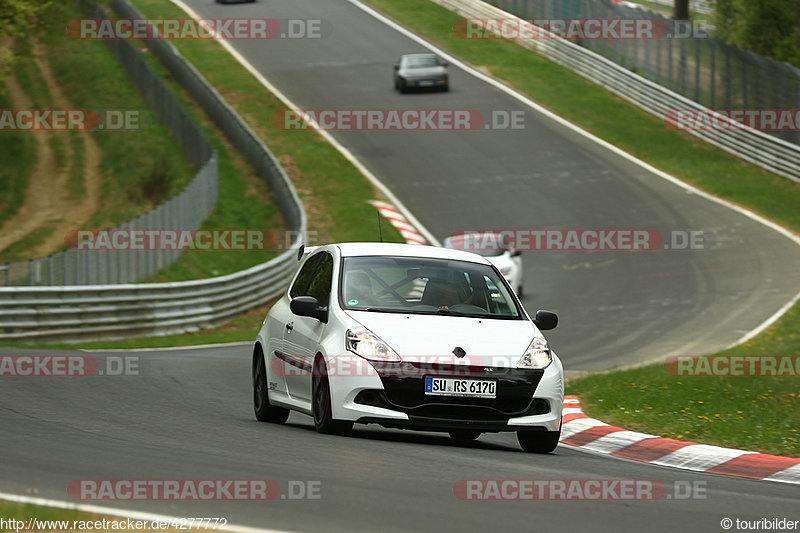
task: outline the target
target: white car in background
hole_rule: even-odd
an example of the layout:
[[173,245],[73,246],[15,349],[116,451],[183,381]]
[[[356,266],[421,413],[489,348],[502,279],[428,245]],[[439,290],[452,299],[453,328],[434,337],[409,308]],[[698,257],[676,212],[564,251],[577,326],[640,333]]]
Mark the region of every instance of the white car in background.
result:
[[354,423],[377,424],[386,427],[447,432],[457,441],[470,441],[487,432],[514,431],[525,452],[551,453],[559,442],[564,394],[563,367],[541,332],[557,326],[557,315],[540,310],[532,320],[507,283],[488,260],[476,254],[436,247],[386,243],[345,243],[315,247],[303,258],[289,288],[270,310],[255,340],[252,363],[253,401],[257,420],[284,424],[292,410],[312,416],[317,432],[342,434],[349,432]]
[[[495,265],[515,291],[519,298],[523,298],[523,273],[521,251],[502,247],[502,240],[499,235],[491,233],[469,234],[468,236],[457,234],[451,235],[444,240],[443,247],[453,249],[472,252],[487,258],[491,263]],[[470,243],[481,243],[480,246],[474,247]]]

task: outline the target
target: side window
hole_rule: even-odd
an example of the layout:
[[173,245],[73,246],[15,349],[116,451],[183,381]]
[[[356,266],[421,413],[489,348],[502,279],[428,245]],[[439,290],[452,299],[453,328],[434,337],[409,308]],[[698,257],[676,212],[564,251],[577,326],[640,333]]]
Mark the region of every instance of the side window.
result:
[[328,254],[320,253],[319,256],[315,256],[308,259],[303,266],[293,285],[290,290],[290,297],[293,298],[303,295],[308,295],[307,289],[312,276],[322,256]]
[[321,253],[322,256],[308,288],[307,295],[315,297],[318,301],[320,306],[328,306],[331,292],[333,273],[333,259],[331,255],[327,253]]

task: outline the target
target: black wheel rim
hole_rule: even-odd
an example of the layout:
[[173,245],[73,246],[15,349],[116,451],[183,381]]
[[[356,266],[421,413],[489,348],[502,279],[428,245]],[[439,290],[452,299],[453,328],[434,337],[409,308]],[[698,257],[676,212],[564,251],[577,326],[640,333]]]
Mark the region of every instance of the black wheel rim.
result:
[[266,403],[266,395],[267,393],[264,373],[263,368],[263,359],[258,361],[257,365],[254,388],[254,402],[256,410],[260,411]]
[[326,383],[324,377],[316,378],[314,400],[314,418],[317,423],[322,423],[325,417],[326,404],[325,397],[327,393]]

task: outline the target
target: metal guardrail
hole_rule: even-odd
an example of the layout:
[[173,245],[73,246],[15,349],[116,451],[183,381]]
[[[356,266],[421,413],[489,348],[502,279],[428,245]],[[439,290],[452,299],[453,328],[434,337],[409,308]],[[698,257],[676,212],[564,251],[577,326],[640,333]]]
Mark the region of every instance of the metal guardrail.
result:
[[[0,287],[0,342],[40,341],[65,342],[123,338],[146,335],[163,335],[185,332],[218,325],[237,314],[267,302],[285,290],[297,264],[296,259],[301,237],[306,231],[306,217],[299,199],[286,174],[269,150],[196,70],[167,41],[152,41],[148,44],[187,91],[191,93],[229,138],[232,144],[246,155],[261,177],[266,180],[291,228],[297,236],[289,249],[270,261],[230,275],[201,280],[167,283],[44,287]],[[125,17],[144,18],[124,2],[115,0],[112,4]]]
[[[517,41],[519,45],[532,50],[598,84],[646,111],[663,119],[670,111],[685,109],[713,113],[709,109],[694,101],[648,80],[592,51],[567,40],[559,38],[542,29],[536,31],[548,33],[549,38]],[[800,182],[800,147],[780,139],[752,129],[724,130],[686,130],[707,142],[767,170]],[[438,4],[466,18],[485,19],[498,19],[511,18],[518,19],[521,27],[528,23],[523,19],[480,0],[432,0]]]

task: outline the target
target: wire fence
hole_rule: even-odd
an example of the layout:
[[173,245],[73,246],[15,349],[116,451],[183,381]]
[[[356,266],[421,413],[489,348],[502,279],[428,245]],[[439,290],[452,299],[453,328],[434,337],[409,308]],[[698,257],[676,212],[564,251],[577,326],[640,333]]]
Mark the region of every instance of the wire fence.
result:
[[[684,22],[666,18],[652,11],[626,4],[615,4],[607,0],[488,0],[487,3],[524,19],[656,19],[654,25],[665,30],[663,37],[651,39],[587,39],[573,41],[579,45],[593,51],[611,61],[712,110],[795,110],[800,108],[800,69],[769,57],[756,54],[725,43],[703,31]],[[767,133],[800,146],[800,131],[796,127]]]
[[[110,50],[124,68],[146,102],[166,126],[192,164],[198,171],[186,188],[175,197],[133,220],[114,228],[115,230],[198,229],[217,204],[218,171],[216,151],[182,106],[127,40],[104,40]],[[161,269],[175,261],[181,254],[181,250],[85,250],[67,249],[47,257],[0,265],[0,286],[29,285],[74,285],[131,283],[152,277]],[[94,5],[89,8],[90,17],[107,18],[102,9]]]

